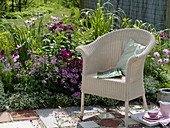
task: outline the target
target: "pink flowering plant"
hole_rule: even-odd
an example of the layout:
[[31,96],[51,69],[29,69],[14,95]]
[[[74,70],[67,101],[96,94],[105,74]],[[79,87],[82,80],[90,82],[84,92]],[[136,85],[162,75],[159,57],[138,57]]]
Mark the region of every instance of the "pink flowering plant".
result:
[[83,28],[77,18],[78,17],[73,16],[61,15],[63,16],[55,17],[51,16],[52,21],[50,21],[47,23],[45,25],[49,31],[45,34],[44,33],[43,39],[43,43],[44,41],[45,46],[44,48],[49,50],[49,47],[52,52],[55,52],[55,49],[73,49],[77,46],[87,41],[86,38],[84,40],[84,36],[82,36],[86,30],[87,29]]
[[147,56],[147,60],[145,66],[145,74],[151,75],[156,77],[156,78],[162,82],[166,82],[164,81],[168,80],[167,77],[168,76],[170,72],[168,71],[170,66],[170,35],[169,35],[165,33],[160,33],[158,38],[155,39],[157,39],[155,43],[155,46],[151,53]]

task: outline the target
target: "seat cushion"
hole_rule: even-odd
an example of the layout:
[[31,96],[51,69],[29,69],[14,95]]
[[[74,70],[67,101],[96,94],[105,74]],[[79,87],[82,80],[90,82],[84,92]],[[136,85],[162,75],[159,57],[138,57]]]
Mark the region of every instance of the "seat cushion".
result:
[[125,78],[124,76],[120,79],[121,78],[117,78],[101,79],[97,78],[97,73],[92,73],[94,74],[89,74],[84,76],[83,78],[83,82],[82,86],[81,91],[88,94],[92,94],[94,95],[101,96],[105,97],[119,100],[123,100],[124,102],[126,94],[126,92],[125,94],[126,88]]
[[124,75],[126,75],[126,64],[129,58],[135,55],[139,54],[144,51],[144,48],[145,50],[146,46],[144,46],[136,42],[132,39],[129,39],[128,43],[126,45],[122,55],[121,56],[121,57],[118,62],[116,66],[116,68],[121,68]]

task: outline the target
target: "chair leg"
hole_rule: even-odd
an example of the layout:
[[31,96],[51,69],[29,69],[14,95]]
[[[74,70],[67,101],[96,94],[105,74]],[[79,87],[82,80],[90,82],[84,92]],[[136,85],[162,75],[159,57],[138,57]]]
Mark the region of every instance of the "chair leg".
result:
[[143,106],[146,111],[148,110],[146,99],[145,95],[144,93],[142,97],[143,101]]
[[81,96],[81,116],[83,119],[84,111],[84,97],[85,95],[82,91]]
[[129,106],[129,101],[125,101],[125,127],[128,128],[128,118]]

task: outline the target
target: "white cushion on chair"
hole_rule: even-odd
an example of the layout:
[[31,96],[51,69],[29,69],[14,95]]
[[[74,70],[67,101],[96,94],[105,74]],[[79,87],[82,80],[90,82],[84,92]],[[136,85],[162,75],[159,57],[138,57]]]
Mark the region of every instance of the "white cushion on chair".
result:
[[144,46],[136,42],[132,39],[129,39],[128,43],[126,45],[123,53],[116,66],[116,68],[121,68],[124,75],[126,75],[126,64],[128,60],[131,56],[139,54],[144,51],[144,48],[145,50],[146,46]]

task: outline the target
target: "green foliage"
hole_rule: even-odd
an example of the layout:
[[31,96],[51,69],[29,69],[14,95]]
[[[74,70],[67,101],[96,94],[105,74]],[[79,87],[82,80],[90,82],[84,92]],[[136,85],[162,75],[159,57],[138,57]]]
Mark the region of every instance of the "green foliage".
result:
[[11,13],[7,12],[1,12],[0,14],[0,18],[9,19],[17,19],[18,17],[19,16],[24,17],[28,17],[33,16],[33,13],[32,12],[24,11],[22,12],[9,12]]
[[109,2],[104,3],[101,7],[100,2],[100,0],[97,4],[97,8],[96,10],[90,9],[85,9],[81,10],[81,15],[83,24],[88,28],[92,30],[92,34],[91,35],[93,39],[95,39],[100,36],[106,33],[111,31],[112,29],[113,31],[114,20],[113,16],[113,12],[112,12],[108,10],[107,11],[107,6],[111,6],[113,8],[115,7]]
[[2,82],[0,78],[0,104],[1,108],[0,106],[0,111],[4,111],[5,109],[5,104],[6,102],[5,95],[3,82]]
[[157,94],[156,92],[160,85],[160,82],[159,81],[155,79],[156,78],[150,75],[145,76],[147,75],[145,75],[144,80],[144,85],[145,89],[146,97],[149,102],[153,102],[155,100],[156,102]]
[[1,0],[0,3],[0,13],[2,11],[6,11],[7,9],[7,0]]
[[61,5],[68,8],[75,7],[79,7],[80,3],[80,0],[61,0],[58,2],[62,4]]
[[98,96],[92,95],[87,94],[86,96],[85,94],[85,105],[88,105],[86,106],[91,105],[99,105],[108,106],[112,106],[117,104],[120,102],[118,100],[110,99],[111,98],[106,98]]
[[25,21],[20,17],[23,22],[24,26],[20,25],[22,26],[17,25],[17,24],[6,21],[2,26],[4,29],[8,34],[5,34],[8,40],[10,46],[14,49],[22,47],[22,48],[19,52],[19,53],[22,57],[22,61],[28,59],[27,50],[34,49],[38,49],[36,48],[42,47],[42,33],[44,33],[43,26],[42,28],[42,23],[43,17],[39,18],[36,22],[38,23],[35,23],[36,17],[35,20],[28,20],[27,19],[28,23]]
[[11,70],[7,69],[3,69],[3,71],[1,68],[0,75],[1,79],[4,85],[4,88],[5,92],[11,91],[9,92],[11,92],[13,88],[12,77],[13,72],[12,74]]

